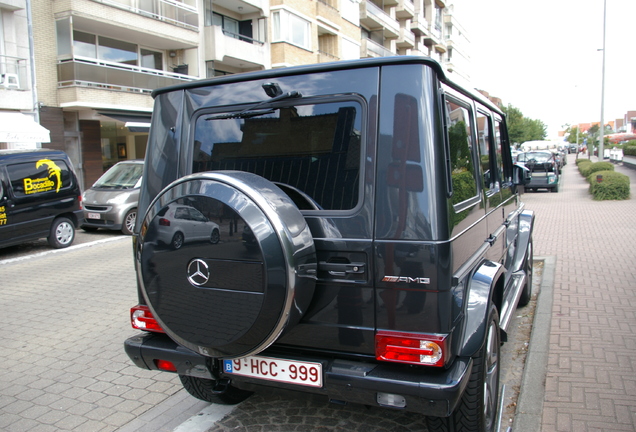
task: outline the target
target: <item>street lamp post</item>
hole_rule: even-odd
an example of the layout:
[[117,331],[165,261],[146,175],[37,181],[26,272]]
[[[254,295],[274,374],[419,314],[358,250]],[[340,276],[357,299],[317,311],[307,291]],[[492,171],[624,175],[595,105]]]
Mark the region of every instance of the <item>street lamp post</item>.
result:
[[599,148],[599,154],[598,156],[600,161],[604,161],[604,128],[605,130],[604,121],[604,102],[605,80],[605,46],[606,24],[606,0],[604,0],[603,28],[603,35],[602,58],[602,81],[601,104],[600,133]]

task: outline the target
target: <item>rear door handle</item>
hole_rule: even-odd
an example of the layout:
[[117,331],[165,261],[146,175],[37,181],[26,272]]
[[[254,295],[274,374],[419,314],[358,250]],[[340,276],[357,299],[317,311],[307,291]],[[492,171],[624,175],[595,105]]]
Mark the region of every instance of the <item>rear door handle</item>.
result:
[[333,276],[337,276],[341,277],[352,274],[365,274],[365,263],[332,263],[324,261],[319,262],[319,269],[328,273]]

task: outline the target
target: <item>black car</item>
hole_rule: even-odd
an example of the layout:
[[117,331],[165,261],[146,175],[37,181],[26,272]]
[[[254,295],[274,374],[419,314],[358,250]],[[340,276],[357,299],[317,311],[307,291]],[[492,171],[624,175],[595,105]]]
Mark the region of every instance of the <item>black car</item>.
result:
[[526,190],[534,191],[538,189],[547,189],[553,192],[558,192],[561,169],[556,155],[550,151],[547,150],[543,151],[534,151],[522,153],[517,156],[517,162],[522,163],[529,171],[531,179],[525,186]]
[[83,220],[83,213],[81,205],[81,190],[72,164],[68,156],[64,152],[45,149],[31,150],[0,150],[0,247],[6,247],[41,238],[47,238],[50,245],[55,248],[63,248],[71,245],[75,236],[75,230]]
[[[348,61],[224,76],[154,91],[155,106],[146,159],[139,204],[139,220],[134,237],[139,303],[130,311],[133,327],[145,331],[124,342],[129,357],[139,367],[177,373],[188,392],[200,399],[220,403],[238,403],[262,387],[299,390],[322,395],[331,400],[412,411],[427,415],[429,430],[495,430],[498,408],[500,361],[499,350],[515,307],[529,303],[531,293],[533,213],[522,205],[516,187],[524,182],[523,169],[513,164],[504,113],[486,99],[447,80],[440,65],[430,58],[409,56]],[[187,243],[177,250],[158,249],[159,240],[169,228],[160,223],[162,208],[185,201],[220,225],[219,243]]]

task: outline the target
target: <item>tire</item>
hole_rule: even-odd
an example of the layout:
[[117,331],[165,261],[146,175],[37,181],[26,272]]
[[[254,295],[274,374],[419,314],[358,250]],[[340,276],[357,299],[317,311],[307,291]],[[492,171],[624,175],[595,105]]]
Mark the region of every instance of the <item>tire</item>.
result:
[[215,244],[219,243],[220,239],[220,234],[218,229],[214,229],[211,234],[210,238],[210,242],[211,244]]
[[173,236],[173,237],[170,244],[173,249],[176,250],[180,249],[183,246],[184,242],[184,237],[183,233],[179,232],[176,232]]
[[524,262],[524,270],[526,274],[526,283],[523,288],[521,295],[518,302],[517,307],[523,307],[530,303],[532,292],[532,283],[533,261],[533,243],[531,238],[528,245],[526,258]]
[[[180,179],[167,186],[148,207],[139,226],[148,228],[140,230],[135,257],[141,273],[140,288],[168,336],[178,343],[204,356],[215,358],[235,358],[257,354],[271,345],[298,323],[311,304],[315,289],[317,260],[312,234],[305,219],[296,205],[279,187],[260,176],[245,172],[227,171],[197,173]],[[178,205],[188,206],[197,209],[215,209],[244,230],[252,235],[253,248],[239,247],[239,242],[229,242],[211,246],[218,239],[215,233],[206,233],[208,242],[183,242],[187,231],[177,231],[163,220],[166,209]],[[170,251],[157,253],[156,245],[164,238],[172,239]]]
[[48,242],[53,248],[59,249],[68,247],[72,244],[75,236],[75,230],[73,222],[69,219],[65,217],[57,217],[54,221],[51,227]]
[[473,358],[473,365],[469,381],[460,401],[454,412],[448,417],[427,417],[427,425],[430,432],[495,432],[498,417],[499,381],[500,369],[499,365],[500,355],[500,333],[498,312],[491,303],[488,321],[488,328],[483,346]]
[[134,229],[136,221],[137,213],[137,208],[128,211],[125,216],[123,222],[121,230],[123,234],[127,235],[131,235]]
[[224,393],[218,394],[213,393],[213,389],[216,384],[215,380],[201,378],[184,375],[179,375],[179,377],[185,390],[196,398],[205,401],[225,405],[235,405],[247,399],[252,393],[229,385]]
[[559,191],[559,186],[557,185],[551,189],[551,193],[552,192],[558,193]]

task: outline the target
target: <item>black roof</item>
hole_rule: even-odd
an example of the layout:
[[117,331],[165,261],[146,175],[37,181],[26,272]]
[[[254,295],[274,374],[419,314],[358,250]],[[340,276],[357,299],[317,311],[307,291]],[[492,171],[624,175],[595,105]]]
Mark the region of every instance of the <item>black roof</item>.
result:
[[67,154],[62,151],[43,148],[37,149],[0,149],[0,160],[5,161],[17,160],[30,158],[35,159],[41,159],[45,157],[56,157],[61,158],[68,159]]
[[392,56],[386,57],[370,58],[304,65],[233,74],[193,81],[185,83],[157,89],[152,92],[153,97],[159,94],[181,89],[187,89],[249,80],[266,79],[291,75],[296,75],[341,70],[363,68],[378,66],[401,64],[426,64],[432,67],[440,77],[441,79],[445,79],[445,74],[440,64],[430,57],[418,56]]
[[424,64],[430,66],[435,72],[440,80],[459,91],[478,100],[498,112],[503,113],[498,107],[476,90],[467,89],[449,79],[446,75],[441,65],[434,59],[424,56],[392,56],[384,57],[359,59],[295,66],[234,74],[192,81],[171,86],[155,89],[152,93],[153,98],[160,94],[180,90],[252,80],[270,79],[278,77],[351,69],[404,64]]

